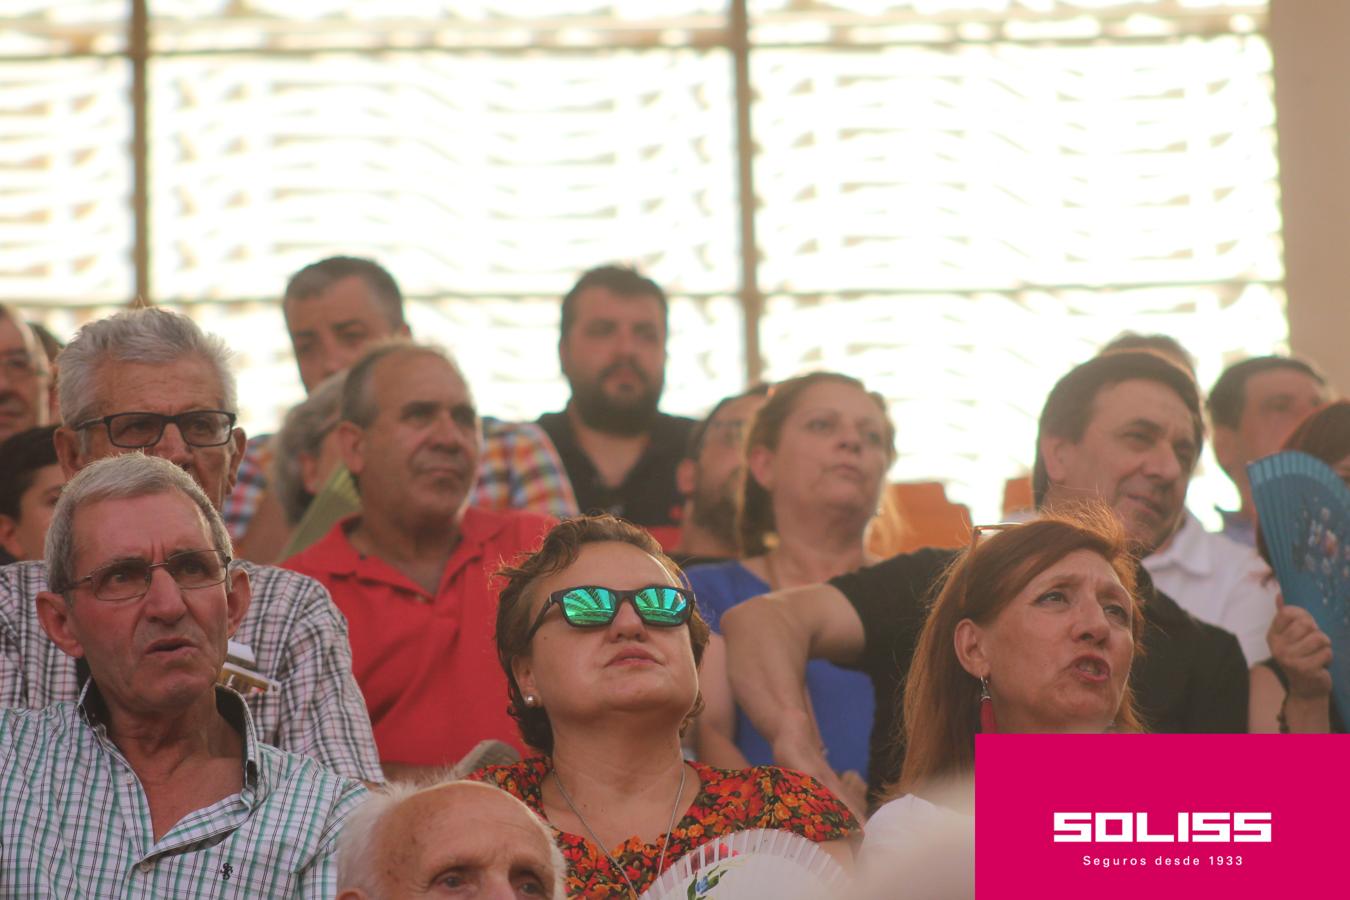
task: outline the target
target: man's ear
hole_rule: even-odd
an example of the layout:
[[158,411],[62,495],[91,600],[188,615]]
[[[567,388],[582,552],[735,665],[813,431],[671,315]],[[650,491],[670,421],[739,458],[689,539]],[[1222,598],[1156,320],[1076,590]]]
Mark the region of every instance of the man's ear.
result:
[[344,465],[353,476],[360,476],[364,469],[365,455],[365,430],[352,422],[343,419],[335,426],[333,434],[338,446]]
[[80,447],[80,437],[79,433],[65,426],[61,426],[54,432],[53,440],[59,463],[67,480],[73,477],[83,465],[85,461]]
[[243,459],[247,441],[246,434],[242,428],[234,428],[231,435],[230,445],[232,453],[228,480],[224,497],[222,501],[233,493],[238,471]]
[[1212,442],[1214,454],[1220,466],[1230,478],[1234,478],[1233,473],[1241,469],[1245,462],[1242,458],[1239,435],[1236,429],[1216,424],[1213,428]]
[[74,658],[82,658],[85,654],[72,622],[72,609],[63,596],[49,591],[40,591],[35,598],[39,620],[45,632],[61,651]]
[[18,522],[12,517],[6,514],[0,514],[0,547],[17,560],[24,556],[23,548],[19,544],[17,536]]
[[682,498],[688,498],[692,496],[696,485],[697,465],[692,459],[686,458],[680,461],[675,471],[676,486]]
[[248,574],[242,567],[232,566],[226,581],[227,593],[227,635],[232,638],[244,617],[251,603],[251,586]]
[[304,490],[311,495],[316,495],[322,486],[319,481],[318,472],[319,461],[317,456],[302,451],[297,454],[297,460],[301,484]]
[[773,451],[761,444],[757,444],[749,448],[747,453],[746,466],[749,476],[768,492],[772,492],[773,484],[772,462],[774,457]]
[[1045,466],[1049,484],[1063,483],[1067,477],[1072,457],[1077,448],[1077,442],[1061,436],[1050,434],[1042,434],[1038,439],[1038,447]]
[[975,678],[987,678],[990,672],[987,643],[988,639],[987,631],[970,619],[962,619],[955,628],[954,647],[959,664]]

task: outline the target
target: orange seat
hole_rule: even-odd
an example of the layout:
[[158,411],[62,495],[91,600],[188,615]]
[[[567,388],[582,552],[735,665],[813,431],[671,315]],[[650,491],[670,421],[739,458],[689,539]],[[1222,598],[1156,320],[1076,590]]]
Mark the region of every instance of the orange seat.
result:
[[882,510],[868,532],[868,549],[876,555],[885,557],[926,547],[958,548],[965,545],[969,540],[972,524],[970,513],[965,505],[952,503],[947,499],[944,486],[940,482],[890,483],[883,496]]
[[1034,501],[1031,476],[1020,476],[1013,478],[1009,478],[1005,483],[1002,506],[1002,512],[1005,519],[1016,513],[1034,509]]

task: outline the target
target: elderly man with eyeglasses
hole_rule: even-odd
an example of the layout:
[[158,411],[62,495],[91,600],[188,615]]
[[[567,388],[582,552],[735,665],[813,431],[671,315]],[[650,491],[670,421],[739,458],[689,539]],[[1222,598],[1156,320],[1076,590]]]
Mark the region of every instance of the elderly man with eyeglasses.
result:
[[[188,317],[154,308],[127,311],[86,325],[60,356],[62,427],[54,434],[58,458],[68,477],[101,458],[139,452],[165,459],[190,474],[216,510],[231,491],[246,436],[235,426],[236,394],[224,342],[203,333]],[[372,782],[383,781],[365,703],[353,676],[346,624],[321,584],[293,572],[239,561],[235,566],[249,580],[253,599],[231,643],[230,669],[251,688],[247,698],[261,741],[317,759],[339,774]],[[34,598],[48,587],[44,564],[32,562],[0,567],[0,707],[39,707],[78,696],[75,660],[59,651],[37,621]]]
[[51,589],[38,593],[35,607],[44,632],[62,653],[85,664],[88,677],[76,701],[57,702],[41,710],[0,710],[0,895],[8,897],[92,897],[331,898],[336,888],[336,843],[343,824],[365,792],[357,782],[334,774],[314,760],[263,745],[242,696],[216,682],[227,655],[227,642],[250,610],[249,576],[231,561],[231,545],[220,515],[198,485],[181,469],[165,460],[135,455],[95,461],[74,477],[57,504],[45,549]]

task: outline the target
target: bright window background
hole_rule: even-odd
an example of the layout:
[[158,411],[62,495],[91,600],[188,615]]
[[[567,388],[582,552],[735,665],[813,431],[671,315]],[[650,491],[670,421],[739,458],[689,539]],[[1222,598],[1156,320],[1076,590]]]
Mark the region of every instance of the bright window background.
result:
[[[148,4],[148,281],[152,301],[190,312],[239,351],[242,418],[251,432],[270,430],[301,393],[275,297],[292,271],[331,252],[372,255],[390,267],[410,297],[413,329],[460,354],[486,413],[529,419],[566,401],[556,361],[557,298],[584,268],[613,259],[633,261],[669,288],[674,302],[665,408],[696,415],[758,371],[773,379],[824,366],[855,374],[890,398],[899,429],[898,480],[938,479],[981,520],[996,518],[1004,480],[1029,468],[1039,405],[1053,380],[1122,330],[1172,333],[1195,354],[1204,386],[1238,356],[1286,349],[1271,66],[1262,2],[1058,0],[749,0],[747,30],[755,247],[750,284],[744,276],[734,63],[741,44],[725,0],[380,0],[163,0]],[[64,335],[135,292],[128,2],[0,2],[0,293]],[[1190,494],[1202,515],[1233,493],[1210,459]],[[758,358],[744,348],[747,323],[760,337]]]

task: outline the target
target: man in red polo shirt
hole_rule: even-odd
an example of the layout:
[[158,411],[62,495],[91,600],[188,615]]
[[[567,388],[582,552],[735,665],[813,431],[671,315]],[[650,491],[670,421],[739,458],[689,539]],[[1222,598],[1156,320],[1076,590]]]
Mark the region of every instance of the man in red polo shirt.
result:
[[491,511],[467,506],[478,468],[481,434],[472,396],[459,368],[441,350],[401,341],[376,347],[352,367],[344,387],[341,420],[335,431],[345,463],[357,485],[362,507],[360,515],[340,521],[321,541],[283,564],[322,581],[349,622],[355,675],[364,694],[387,777],[410,775],[409,767],[451,765],[482,740],[495,739],[523,747],[514,722],[508,717],[505,679],[495,655],[496,592],[489,584],[498,565],[536,547],[553,520],[540,514]]

